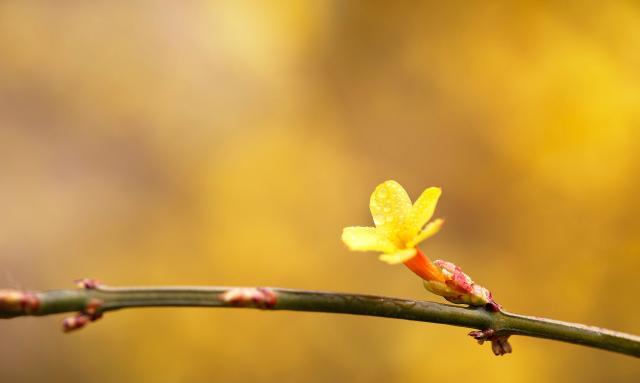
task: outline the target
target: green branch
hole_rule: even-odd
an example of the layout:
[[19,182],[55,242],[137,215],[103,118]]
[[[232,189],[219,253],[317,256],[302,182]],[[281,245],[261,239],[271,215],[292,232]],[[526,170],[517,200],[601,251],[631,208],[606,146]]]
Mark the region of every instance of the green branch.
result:
[[583,345],[640,357],[640,337],[619,332],[578,324],[514,314],[504,311],[490,312],[482,308],[474,308],[378,296],[270,288],[198,287],[115,288],[99,285],[91,280],[84,280],[82,289],[56,290],[37,292],[30,292],[14,290],[0,290],[0,318],[10,318],[22,316],[39,316],[71,312],[78,313],[64,320],[64,331],[76,330],[101,317],[105,312],[134,307],[233,307],[350,314],[393,318],[444,324],[479,329],[469,333],[481,343],[486,340],[491,341],[494,353],[501,355],[512,351],[507,339],[510,335],[521,335],[548,339]]

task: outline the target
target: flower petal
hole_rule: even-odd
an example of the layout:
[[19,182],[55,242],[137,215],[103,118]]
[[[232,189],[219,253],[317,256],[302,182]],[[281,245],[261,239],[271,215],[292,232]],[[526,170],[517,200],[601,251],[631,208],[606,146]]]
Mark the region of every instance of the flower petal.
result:
[[405,249],[392,253],[381,254],[379,257],[380,260],[392,265],[403,263],[409,260],[415,256],[417,251],[414,247],[409,249]]
[[425,190],[412,206],[407,216],[405,223],[405,229],[409,233],[413,235],[417,234],[422,228],[432,217],[441,193],[441,189],[437,187],[430,187]]
[[422,232],[421,232],[410,241],[407,244],[408,247],[413,247],[424,240],[438,233],[440,229],[444,223],[444,219],[437,219],[427,225]]
[[401,185],[395,181],[391,180],[384,182],[376,187],[370,198],[370,208],[373,218],[375,224],[382,234],[393,240],[398,232],[404,224],[404,221],[411,208],[411,201],[407,193]]
[[394,252],[396,249],[393,243],[388,239],[377,231],[376,228],[370,227],[348,227],[343,229],[342,240],[351,250],[358,251],[371,251]]

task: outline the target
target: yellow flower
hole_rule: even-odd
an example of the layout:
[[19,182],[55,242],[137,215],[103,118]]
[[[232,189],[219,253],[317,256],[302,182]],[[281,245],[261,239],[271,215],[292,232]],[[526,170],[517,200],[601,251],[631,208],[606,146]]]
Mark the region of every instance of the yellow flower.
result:
[[[359,251],[378,251],[382,252],[379,259],[389,264],[396,264],[405,263],[413,259],[419,252],[416,245],[437,233],[444,222],[441,218],[429,223],[441,194],[441,188],[431,187],[425,190],[413,205],[408,195],[400,184],[390,179],[377,186],[370,198],[370,209],[376,227],[348,227],[343,230],[342,237],[343,242],[352,250]],[[434,279],[444,280],[438,271],[428,261]]]
[[432,217],[441,193],[440,188],[434,187],[427,188],[413,204],[404,188],[397,181],[390,180],[378,185],[370,197],[370,209],[376,227],[348,227],[343,230],[342,240],[352,251],[381,251],[380,260],[393,265],[403,263],[424,280],[424,288],[452,302],[480,306],[486,305],[492,311],[499,310],[499,306],[493,299],[489,291],[476,283],[457,266],[449,262],[438,260],[433,262],[416,247],[421,242],[437,233],[444,222],[441,218],[428,223]]

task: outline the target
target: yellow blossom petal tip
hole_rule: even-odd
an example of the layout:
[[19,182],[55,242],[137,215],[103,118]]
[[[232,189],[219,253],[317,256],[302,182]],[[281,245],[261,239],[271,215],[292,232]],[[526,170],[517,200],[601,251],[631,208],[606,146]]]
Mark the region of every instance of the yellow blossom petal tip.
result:
[[350,250],[357,251],[371,251],[392,252],[396,250],[392,242],[382,235],[374,227],[348,227],[343,229],[342,237],[342,241],[348,246]]
[[406,221],[407,230],[418,233],[432,217],[442,192],[439,187],[430,187],[425,190],[415,202],[411,208]]
[[396,181],[390,180],[384,182],[376,187],[370,198],[370,209],[376,227],[384,234],[390,236],[395,235],[403,223],[412,206],[410,198],[404,188]]

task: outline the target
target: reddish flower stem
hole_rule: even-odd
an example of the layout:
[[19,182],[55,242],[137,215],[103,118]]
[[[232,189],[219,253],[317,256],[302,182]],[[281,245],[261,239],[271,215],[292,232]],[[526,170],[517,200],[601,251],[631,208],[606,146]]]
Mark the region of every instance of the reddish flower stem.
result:
[[416,249],[417,251],[416,255],[412,258],[404,263],[408,268],[421,278],[428,281],[436,281],[445,282],[445,279],[442,273],[434,265],[431,261],[420,249]]

